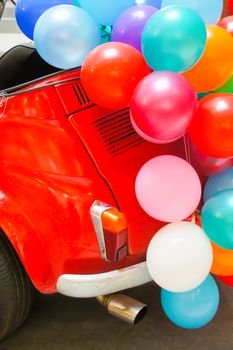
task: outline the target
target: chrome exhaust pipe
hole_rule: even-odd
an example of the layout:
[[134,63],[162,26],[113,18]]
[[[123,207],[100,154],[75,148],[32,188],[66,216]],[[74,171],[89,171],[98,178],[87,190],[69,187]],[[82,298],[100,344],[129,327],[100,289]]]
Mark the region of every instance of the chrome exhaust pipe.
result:
[[96,298],[100,304],[102,304],[107,310],[110,314],[127,322],[131,324],[135,324],[142,320],[145,316],[147,312],[147,305],[144,304],[134,299],[122,294],[109,294],[111,295],[100,296]]

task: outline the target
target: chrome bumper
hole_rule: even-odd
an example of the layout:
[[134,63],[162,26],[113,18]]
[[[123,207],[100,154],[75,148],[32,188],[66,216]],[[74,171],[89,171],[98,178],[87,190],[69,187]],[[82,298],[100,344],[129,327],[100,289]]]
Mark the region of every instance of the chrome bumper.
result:
[[113,271],[99,274],[85,275],[70,275],[68,274],[60,276],[57,282],[57,291],[61,294],[72,297],[83,298],[87,298],[96,297],[100,295],[105,295],[141,285],[151,281],[152,279],[148,271],[146,262],[145,262],[118,270]]

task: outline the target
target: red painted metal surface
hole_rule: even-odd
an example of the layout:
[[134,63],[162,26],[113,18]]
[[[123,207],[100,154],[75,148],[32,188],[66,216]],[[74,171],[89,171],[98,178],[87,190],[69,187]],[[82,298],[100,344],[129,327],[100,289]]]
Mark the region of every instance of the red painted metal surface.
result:
[[[135,198],[134,187],[135,178],[140,167],[150,158],[160,154],[176,154],[184,157],[183,140],[168,146],[153,145],[143,141],[134,132],[130,124],[128,110],[112,112],[93,105],[81,87],[78,70],[61,73],[30,86],[31,92],[27,86],[23,93],[9,98],[7,103],[6,110],[0,122],[0,225],[15,248],[32,281],[38,290],[44,293],[56,292],[56,280],[62,274],[86,274],[99,273],[123,267],[144,260],[146,249],[151,238],[159,227],[163,225],[147,216],[139,206]],[[126,216],[128,223],[129,256],[120,262],[110,263],[101,259],[95,233],[92,224],[89,212],[91,206],[96,198],[120,209]]]

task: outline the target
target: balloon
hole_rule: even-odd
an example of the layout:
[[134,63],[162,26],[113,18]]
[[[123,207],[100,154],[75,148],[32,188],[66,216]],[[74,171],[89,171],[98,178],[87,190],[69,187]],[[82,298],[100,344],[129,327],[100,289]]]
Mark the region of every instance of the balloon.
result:
[[199,175],[209,176],[214,175],[226,170],[230,165],[231,167],[231,162],[229,158],[225,159],[222,159],[210,157],[205,154],[198,149],[191,141],[190,144],[190,149],[191,163]]
[[191,123],[190,130],[191,137],[193,142],[202,152],[211,157],[220,158],[227,158],[233,156],[233,137],[232,139],[233,131],[233,95],[226,93],[215,93],[207,96],[200,100],[197,112]]
[[209,239],[219,246],[225,249],[233,250],[233,232],[232,228],[233,208],[233,189],[229,189],[218,193],[209,199],[203,206],[201,215],[203,228]]
[[186,161],[176,156],[164,155],[149,160],[140,170],[136,179],[136,195],[139,203],[146,213],[155,219],[166,222],[172,222],[182,220],[190,216],[196,209],[199,203],[201,196],[201,186],[199,178],[193,167]]
[[223,9],[221,18],[223,18],[229,15],[228,10],[228,1],[230,0],[223,0]]
[[124,11],[131,6],[134,6],[135,2],[135,0],[85,0],[79,0],[80,6],[90,14],[98,24],[109,25],[113,25],[117,19],[121,14]]
[[228,0],[228,10],[231,15],[233,15],[233,0]]
[[36,25],[34,33],[35,46],[38,52],[46,62],[56,67],[63,69],[67,69],[80,66],[90,51],[100,43],[101,35],[98,26],[93,20],[85,11],[78,7],[67,5],[60,5],[49,9],[40,17]]
[[[205,202],[217,193],[227,189],[232,189],[233,191],[233,167],[229,167],[228,169],[221,173],[217,175],[209,177],[205,186],[204,191],[204,200]],[[233,275],[233,270],[232,273]]]
[[173,72],[162,71],[158,72],[154,72],[144,78],[138,85],[133,94],[131,105],[131,112],[133,123],[140,130],[144,133],[147,140],[156,143],[168,143],[180,138],[184,135],[193,117],[196,112],[197,98],[195,93],[187,81],[180,75]]
[[124,12],[122,14],[115,23],[112,33],[112,41],[124,42],[131,45],[137,49],[141,52],[141,39],[143,30],[148,20],[157,10],[157,9],[151,6],[145,5],[138,5],[129,8]]
[[101,36],[101,44],[109,42],[111,42],[111,32],[112,30],[110,26],[104,26],[100,25],[99,28],[100,28]]
[[233,36],[233,16],[229,16],[227,17],[226,17],[222,19],[221,20],[218,25],[222,27],[226,30]]
[[133,92],[139,81],[149,73],[149,69],[141,54],[134,48],[128,44],[114,42],[101,45],[91,52],[91,53],[84,62],[81,72],[81,76],[82,82],[87,93],[93,102],[103,107],[111,109],[119,109],[129,106]]
[[142,39],[142,47],[143,53],[148,64],[155,70],[167,70],[177,72],[183,72],[187,70],[195,64],[199,60],[205,49],[206,41],[206,30],[205,25],[200,16],[191,9],[181,6],[170,6],[159,11],[152,16],[148,21],[143,32]]
[[188,71],[183,74],[187,80],[191,83],[195,91],[199,92],[203,92],[212,91],[222,86],[231,77],[233,68],[233,37],[227,31],[222,28],[218,26],[212,25],[207,25],[207,45],[205,51],[203,55],[194,67],[193,67]]
[[221,87],[218,89],[214,91],[216,92],[227,92],[233,94],[233,74],[230,79]]
[[212,249],[210,242],[200,227],[190,222],[177,222],[175,223],[169,224],[160,229],[150,242],[147,252],[147,264],[149,272],[154,281],[161,287],[172,292],[185,292],[193,289],[200,285],[205,280],[209,273],[212,263],[213,256]]
[[233,251],[222,248],[213,243],[210,244],[212,244],[213,256],[213,263],[211,269],[211,273],[212,273],[216,275],[228,276],[232,276],[233,274]]
[[162,0],[136,0],[135,3],[138,4],[143,4],[155,7],[158,9],[162,8],[161,7],[161,4]]
[[29,38],[33,40],[33,35],[35,26],[37,21],[42,14],[51,7],[63,4],[67,4],[72,5],[74,1],[70,0],[18,0],[16,6],[16,10],[15,15],[17,23],[22,32]]
[[168,291],[164,290],[161,291],[161,300],[163,309],[168,318],[175,324],[180,327],[188,329],[196,329],[204,326],[208,324],[214,317],[218,309],[219,303],[219,293],[217,285],[213,277],[210,274],[206,279],[201,285],[194,289],[188,292],[182,293],[172,293]]
[[203,93],[198,93],[197,95],[199,100],[206,96],[207,96],[213,92],[205,92]]
[[214,24],[218,23],[218,22],[221,17],[221,16],[223,9],[223,0],[204,0],[206,1],[200,0],[191,1],[189,0],[163,0],[162,3],[161,7],[163,8],[167,6],[176,5],[182,5],[187,7],[190,8],[198,13],[206,24]]
[[218,276],[221,281],[226,285],[229,287],[233,288],[233,276]]

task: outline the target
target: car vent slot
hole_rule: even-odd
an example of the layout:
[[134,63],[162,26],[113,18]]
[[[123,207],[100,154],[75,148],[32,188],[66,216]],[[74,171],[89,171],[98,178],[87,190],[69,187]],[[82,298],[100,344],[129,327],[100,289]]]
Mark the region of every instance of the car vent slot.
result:
[[132,126],[130,119],[130,113],[128,107],[127,109],[121,110],[107,115],[98,119],[94,123],[95,127],[97,128],[98,132],[106,146],[111,155],[117,155],[128,150],[133,148],[145,142],[135,131]]
[[90,103],[91,102],[88,96],[83,88],[81,84],[77,84],[79,85],[75,85],[72,87],[77,98],[80,105],[83,106]]

